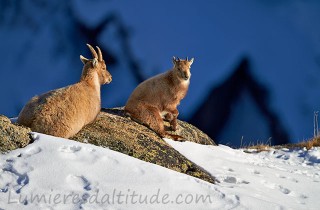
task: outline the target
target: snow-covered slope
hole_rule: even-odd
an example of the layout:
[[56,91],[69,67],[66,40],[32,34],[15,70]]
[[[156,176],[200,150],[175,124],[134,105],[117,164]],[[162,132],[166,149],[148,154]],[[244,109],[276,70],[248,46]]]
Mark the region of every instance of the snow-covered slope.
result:
[[256,154],[249,154],[245,153],[241,150],[235,150],[223,145],[219,145],[218,147],[198,145],[190,142],[178,143],[168,139],[167,142],[182,154],[195,163],[204,168],[220,180],[219,189],[226,194],[235,196],[239,202],[239,206],[250,209],[317,209],[320,204],[318,197],[320,190],[320,148],[314,148],[309,151],[303,150],[290,150],[286,149],[278,150],[273,150]]
[[36,133],[37,140],[25,148],[13,151],[5,155],[0,155],[0,209],[7,209],[149,209],[282,209],[317,209],[320,204],[318,197],[320,190],[320,149],[316,148],[309,151],[286,151],[286,150],[266,152],[258,154],[247,154],[240,150],[235,150],[221,145],[216,147],[199,145],[190,142],[180,143],[167,140],[174,148],[217,177],[220,182],[216,185],[210,184],[192,177],[149,163],[144,162],[106,148],[101,148],[91,145]]

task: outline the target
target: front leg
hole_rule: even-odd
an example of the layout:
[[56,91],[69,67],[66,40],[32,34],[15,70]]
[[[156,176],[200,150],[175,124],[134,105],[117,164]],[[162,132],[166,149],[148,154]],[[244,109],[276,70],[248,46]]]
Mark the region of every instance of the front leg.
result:
[[172,110],[168,110],[167,115],[166,113],[165,118],[170,124],[170,126],[173,131],[176,131],[177,129],[177,118],[179,114],[178,110],[176,108]]

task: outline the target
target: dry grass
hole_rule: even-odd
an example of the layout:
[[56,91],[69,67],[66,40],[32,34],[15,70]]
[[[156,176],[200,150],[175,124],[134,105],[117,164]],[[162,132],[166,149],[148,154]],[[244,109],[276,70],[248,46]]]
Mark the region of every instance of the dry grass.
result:
[[240,148],[245,150],[244,151],[244,152],[251,153],[255,153],[265,151],[269,151],[272,146],[271,145],[271,138],[269,138],[267,142],[259,141],[258,139],[258,141],[254,143],[255,142],[250,142],[249,145],[244,145],[241,138],[241,144]]
[[264,151],[269,151],[272,146],[265,144],[259,144],[251,146],[250,146],[242,149],[244,149],[244,152],[251,153],[256,153]]
[[305,148],[308,150],[309,150],[313,147],[320,147],[320,136],[305,141],[303,141],[299,143],[291,144],[278,145],[272,146],[270,144],[258,143],[255,145],[250,145],[246,147],[242,147],[243,150],[244,148],[244,152],[251,153],[256,153],[264,151],[268,151],[271,149],[281,149],[285,148],[290,149],[301,149]]
[[295,149],[296,148],[300,149],[305,148],[309,150],[313,147],[320,147],[320,138],[318,135],[318,137],[310,139],[309,140],[294,144],[290,144],[275,146],[273,147],[277,149],[280,148],[280,149],[283,148]]

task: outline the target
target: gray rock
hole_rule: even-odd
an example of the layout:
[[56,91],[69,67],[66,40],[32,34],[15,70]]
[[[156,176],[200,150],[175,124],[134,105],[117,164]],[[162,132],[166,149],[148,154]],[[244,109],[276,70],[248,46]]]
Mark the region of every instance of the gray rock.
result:
[[32,131],[28,128],[16,125],[11,123],[10,119],[5,116],[1,115],[0,116],[0,152],[2,153],[27,146],[31,141],[32,140],[29,134]]
[[[111,149],[151,163],[153,163],[170,169],[196,177],[212,183],[214,183],[215,178],[198,166],[183,156],[169,145],[153,131],[146,127],[136,122],[125,116],[123,108],[115,108],[113,109],[103,109],[94,122],[84,127],[78,134],[71,138],[72,139],[77,141],[89,143],[103,147],[107,147]],[[184,137],[189,141],[207,145],[215,145],[212,139],[195,127],[185,122],[178,121],[178,131],[174,133]]]

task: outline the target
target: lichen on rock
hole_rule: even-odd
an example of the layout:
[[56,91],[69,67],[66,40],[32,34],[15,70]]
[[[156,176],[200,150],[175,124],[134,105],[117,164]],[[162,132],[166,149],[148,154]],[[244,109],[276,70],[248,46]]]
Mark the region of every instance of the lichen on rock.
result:
[[[169,145],[154,132],[145,126],[138,123],[125,116],[123,108],[115,108],[113,109],[102,109],[96,120],[92,123],[86,126],[77,134],[73,137],[71,139],[82,142],[90,143],[98,146],[107,147],[113,150],[126,154],[144,161],[156,164],[170,169],[196,177],[212,183],[214,183],[214,177],[186,158]],[[207,145],[215,145],[212,139],[195,127],[183,121],[178,121],[178,129],[176,134],[186,138],[186,140]]]
[[30,142],[32,140],[29,134],[32,131],[28,128],[16,125],[11,123],[10,119],[3,115],[0,115],[0,152],[2,153],[19,148],[21,148],[27,146]]

